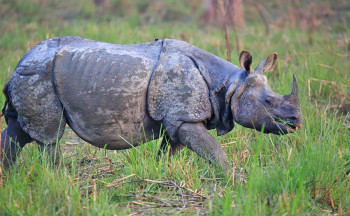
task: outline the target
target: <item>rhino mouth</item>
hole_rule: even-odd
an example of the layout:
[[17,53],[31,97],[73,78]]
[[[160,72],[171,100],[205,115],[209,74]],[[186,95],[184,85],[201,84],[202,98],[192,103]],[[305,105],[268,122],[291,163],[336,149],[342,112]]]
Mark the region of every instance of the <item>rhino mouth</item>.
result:
[[291,122],[287,120],[283,120],[279,118],[274,118],[275,125],[276,123],[277,125],[283,132],[292,133],[293,133],[300,128],[301,128],[301,124],[294,124]]

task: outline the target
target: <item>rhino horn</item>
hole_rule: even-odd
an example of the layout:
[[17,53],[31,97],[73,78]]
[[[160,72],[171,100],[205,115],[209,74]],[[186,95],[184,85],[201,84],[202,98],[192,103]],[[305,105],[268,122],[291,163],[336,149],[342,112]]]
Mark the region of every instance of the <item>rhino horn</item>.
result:
[[287,95],[284,96],[285,100],[288,101],[293,104],[297,104],[299,103],[298,94],[298,84],[295,74],[293,74],[293,85],[291,94]]

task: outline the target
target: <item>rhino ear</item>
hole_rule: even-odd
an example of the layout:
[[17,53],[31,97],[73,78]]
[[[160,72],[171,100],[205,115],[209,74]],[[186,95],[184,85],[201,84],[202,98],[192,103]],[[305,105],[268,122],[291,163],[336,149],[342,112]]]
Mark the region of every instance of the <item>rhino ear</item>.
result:
[[250,74],[251,72],[252,56],[248,51],[244,50],[240,53],[239,60],[239,61],[241,68],[242,68],[246,70],[247,74]]
[[254,71],[257,72],[263,73],[267,71],[271,71],[274,67],[276,65],[277,59],[278,56],[276,52],[275,52],[270,55],[255,68]]

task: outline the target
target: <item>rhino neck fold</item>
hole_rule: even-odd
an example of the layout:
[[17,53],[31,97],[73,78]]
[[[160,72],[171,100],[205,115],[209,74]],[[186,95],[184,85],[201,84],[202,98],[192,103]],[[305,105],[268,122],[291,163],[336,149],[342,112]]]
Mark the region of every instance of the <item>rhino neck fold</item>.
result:
[[231,97],[234,93],[239,85],[244,82],[246,75],[245,71],[225,60],[204,51],[200,52],[196,51],[193,55],[189,56],[199,70],[201,74],[205,80],[209,89],[210,95],[210,101],[212,108],[212,114],[211,118],[207,123],[207,128],[210,129],[216,128],[218,135],[222,135],[228,132],[234,128],[234,124],[230,107],[230,101]]
[[231,100],[232,96],[241,85],[243,83],[243,79],[241,79],[242,75],[246,75],[237,71],[236,73],[232,73],[228,78],[226,83],[221,91],[223,92],[223,96],[221,96],[221,101],[225,101],[220,110],[220,114],[219,115],[220,119],[219,124],[216,128],[217,128],[217,133],[218,135],[222,135],[228,132],[233,129],[234,125],[233,114],[231,110]]

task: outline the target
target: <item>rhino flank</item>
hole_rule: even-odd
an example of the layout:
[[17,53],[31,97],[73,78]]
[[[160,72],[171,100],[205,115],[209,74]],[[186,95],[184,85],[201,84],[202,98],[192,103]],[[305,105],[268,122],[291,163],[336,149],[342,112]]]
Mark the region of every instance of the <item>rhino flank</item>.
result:
[[3,111],[8,127],[1,133],[1,153],[0,158],[5,169],[15,161],[17,153],[28,143],[35,140],[41,149],[47,151],[57,163],[60,151],[55,152],[56,144],[62,137],[66,123],[82,139],[95,146],[113,150],[126,149],[152,139],[157,139],[165,129],[165,134],[159,152],[166,151],[169,142],[171,153],[185,146],[227,171],[231,169],[226,155],[221,146],[206,130],[215,128],[219,136],[227,133],[233,129],[235,122],[246,127],[262,130],[266,133],[285,134],[292,132],[301,125],[301,112],[298,100],[297,78],[293,75],[293,86],[291,95],[282,96],[273,92],[269,87],[264,72],[273,69],[277,59],[277,53],[271,54],[254,69],[251,68],[252,56],[248,51],[241,51],[239,60],[241,68],[225,60],[182,41],[169,39],[158,40],[148,43],[132,45],[119,45],[100,42],[73,36],[54,38],[41,42],[23,56],[3,90],[6,100]]

